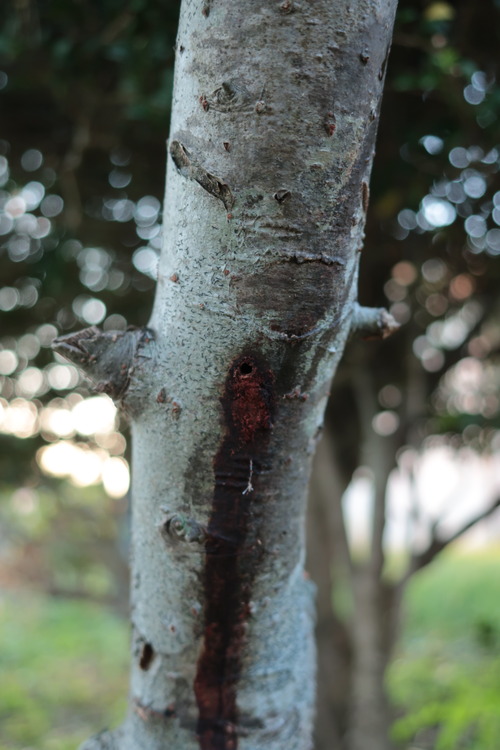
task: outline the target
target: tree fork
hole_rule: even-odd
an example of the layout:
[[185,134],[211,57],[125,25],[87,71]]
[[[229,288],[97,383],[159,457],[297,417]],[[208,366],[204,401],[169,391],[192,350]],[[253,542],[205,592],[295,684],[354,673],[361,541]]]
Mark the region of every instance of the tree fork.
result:
[[121,728],[89,739],[84,750],[263,750],[310,750],[314,701],[313,588],[304,572],[304,514],[311,459],[321,429],[329,385],[351,329],[362,325],[383,334],[391,323],[377,315],[360,316],[356,302],[357,270],[362,242],[375,135],[396,2],[377,0],[300,1],[184,0],[178,38],[164,221],[164,241],[153,313],[147,330],[116,334],[78,334],[58,340],[57,350],[78,359],[105,391],[122,402],[130,416],[133,441],[132,574],[132,662],[129,712]]

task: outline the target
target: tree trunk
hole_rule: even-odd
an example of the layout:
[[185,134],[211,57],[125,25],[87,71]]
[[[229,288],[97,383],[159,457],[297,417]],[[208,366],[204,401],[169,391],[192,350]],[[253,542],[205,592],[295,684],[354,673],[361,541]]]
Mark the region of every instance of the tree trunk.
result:
[[121,729],[92,738],[84,747],[126,750],[258,750],[310,750],[314,697],[313,588],[304,574],[304,514],[311,459],[322,422],[330,382],[350,330],[360,324],[384,330],[388,324],[379,311],[363,315],[355,303],[358,260],[361,249],[376,126],[396,0],[281,1],[184,0],[179,29],[165,208],[165,231],[154,310],[148,329],[114,336],[91,331],[58,341],[58,348],[83,363],[102,389],[121,399],[131,418],[133,439],[132,675],[129,713]]
[[344,746],[343,740],[348,727],[352,661],[352,644],[348,627],[332,606],[333,591],[349,585],[352,566],[342,511],[342,497],[346,487],[343,476],[337,469],[329,428],[327,423],[316,453],[309,495],[307,525],[307,568],[317,588],[316,601],[317,622],[316,627],[316,643],[319,657],[318,662],[316,712],[314,739],[314,750],[341,750]]
[[[386,608],[387,603],[382,597],[382,582],[374,578],[372,569],[367,566],[358,570],[354,578],[353,590],[355,605],[355,613],[351,634],[352,638],[351,713],[349,720],[349,730],[346,743],[347,750],[364,750],[368,747],[372,750],[391,750],[392,746],[389,734],[391,719],[389,705],[384,686],[385,673],[391,653],[390,646],[384,637],[384,619],[391,620],[392,608]],[[390,628],[389,621],[385,625]]]
[[[385,673],[398,635],[401,589],[383,580],[383,554],[381,529],[376,533],[377,508],[383,508],[388,479],[392,468],[395,453],[387,438],[375,444],[375,432],[364,429],[365,437],[359,444],[360,452],[376,472],[372,545],[368,560],[355,562],[351,558],[342,516],[341,501],[346,479],[338,469],[336,458],[338,447],[334,447],[329,423],[316,454],[316,465],[311,486],[308,521],[308,569],[317,587],[317,619],[316,638],[319,654],[317,695],[317,716],[315,730],[315,750],[392,750],[389,735],[391,716],[384,685]],[[346,611],[339,613],[332,604],[332,569],[339,587],[348,587],[352,598],[352,612],[349,617]]]
[[393,632],[394,610],[394,597],[388,595],[393,591],[383,580],[384,556],[384,540],[387,488],[390,475],[396,464],[396,442],[387,436],[379,438],[371,427],[378,406],[372,382],[365,369],[360,369],[354,376],[359,414],[362,426],[362,461],[365,465],[373,467],[374,481],[373,511],[369,560],[357,568],[352,578],[354,609],[352,628],[352,642],[353,654],[352,665],[349,732],[346,745],[347,750],[365,750],[368,744],[372,750],[391,750],[390,732],[391,718],[384,683],[385,674],[394,640],[386,635]]

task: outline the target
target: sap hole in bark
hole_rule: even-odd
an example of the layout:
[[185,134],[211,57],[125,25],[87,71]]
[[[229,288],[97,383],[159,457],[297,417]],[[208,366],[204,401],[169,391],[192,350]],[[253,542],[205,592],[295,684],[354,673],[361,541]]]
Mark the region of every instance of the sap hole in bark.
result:
[[252,365],[251,364],[247,362],[243,362],[240,366],[240,373],[243,375],[248,375],[252,373],[253,369]]
[[146,642],[143,646],[141,651],[139,663],[140,668],[144,671],[148,670],[154,658],[155,654],[153,647],[150,643]]

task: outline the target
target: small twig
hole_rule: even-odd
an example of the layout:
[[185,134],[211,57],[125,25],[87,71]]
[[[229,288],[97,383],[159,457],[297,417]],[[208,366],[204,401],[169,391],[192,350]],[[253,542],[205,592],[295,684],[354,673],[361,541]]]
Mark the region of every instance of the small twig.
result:
[[422,552],[413,556],[407,571],[401,580],[400,585],[404,585],[413,574],[430,564],[439,553],[473,527],[478,523],[492,515],[500,506],[500,496],[492,505],[471,519],[459,529],[447,538],[443,539],[433,535],[429,544],[426,549]]
[[391,335],[399,329],[400,325],[388,311],[384,308],[373,308],[360,306],[358,303],[354,303],[352,312],[351,333],[358,333],[367,338],[386,338]]

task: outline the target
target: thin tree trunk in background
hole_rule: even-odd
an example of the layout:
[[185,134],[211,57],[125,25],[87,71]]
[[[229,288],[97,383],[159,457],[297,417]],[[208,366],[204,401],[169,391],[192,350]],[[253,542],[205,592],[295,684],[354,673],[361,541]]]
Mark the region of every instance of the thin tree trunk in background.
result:
[[373,571],[368,567],[364,567],[357,572],[354,583],[355,616],[353,620],[352,634],[353,648],[351,712],[346,747],[350,750],[390,750],[392,746],[389,736],[390,718],[389,704],[384,688],[384,677],[390,653],[385,647],[382,629],[384,616],[390,618],[390,613],[386,609],[386,602],[381,600],[380,581],[373,578]]
[[346,625],[334,610],[332,603],[334,585],[349,585],[352,562],[350,556],[342,512],[341,499],[346,488],[341,475],[336,468],[331,440],[327,427],[316,453],[310,490],[307,523],[307,569],[317,586],[316,605],[317,616],[316,629],[316,644],[318,652],[316,715],[314,738],[314,750],[342,750],[349,714],[349,698],[351,690],[351,639]]
[[377,120],[396,0],[283,1],[185,0],[181,10],[167,176],[164,242],[153,314],[147,330],[116,335],[89,332],[59,341],[59,348],[85,364],[102,389],[122,400],[131,418],[133,439],[132,669],[129,712],[123,726],[87,741],[85,750],[192,750],[310,750],[314,699],[313,588],[304,575],[304,514],[311,459],[323,418],[329,385],[350,330],[360,324],[382,329],[388,324],[376,311],[366,314],[354,302]]
[[[312,477],[308,521],[308,570],[317,586],[317,646],[319,654],[318,673],[317,717],[315,729],[315,750],[364,750],[368,747],[380,750],[392,750],[389,735],[391,720],[390,709],[384,686],[385,672],[397,637],[401,599],[393,585],[383,581],[380,564],[381,546],[373,543],[369,559],[365,561],[351,559],[343,520],[341,499],[345,489],[345,477],[336,467],[336,454],[329,425],[316,454],[315,472]],[[365,440],[359,443],[359,451],[366,459],[359,464],[372,466],[378,473],[375,484],[374,506],[379,508],[384,495],[395,452],[387,441],[372,445],[377,435],[365,429]],[[349,590],[351,601],[343,612],[337,611],[337,602],[332,602],[332,589],[340,587]]]
[[369,559],[357,569],[352,579],[354,610],[352,621],[352,634],[353,650],[349,730],[347,741],[347,750],[364,750],[368,744],[372,750],[392,750],[389,733],[391,722],[389,704],[384,685],[385,673],[394,641],[386,636],[386,631],[392,631],[393,601],[386,596],[386,585],[383,580],[383,571],[385,559],[383,538],[385,529],[386,500],[389,477],[396,464],[396,442],[391,436],[379,437],[372,428],[372,421],[378,410],[378,404],[372,381],[364,368],[360,368],[354,375],[355,388],[362,434],[361,464],[373,467],[373,505]]

